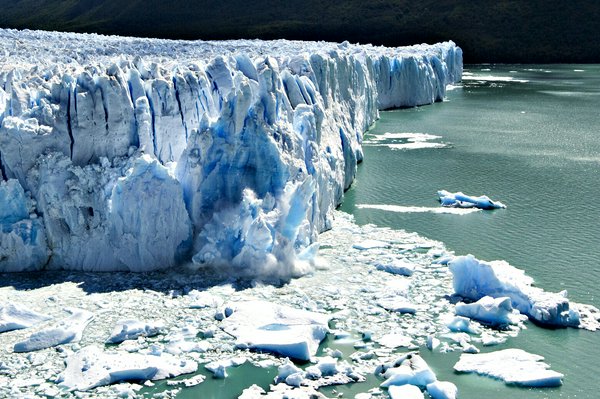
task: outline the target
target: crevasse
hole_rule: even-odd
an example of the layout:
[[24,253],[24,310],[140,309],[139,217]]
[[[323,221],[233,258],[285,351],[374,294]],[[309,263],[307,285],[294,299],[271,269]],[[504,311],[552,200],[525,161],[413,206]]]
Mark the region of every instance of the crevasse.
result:
[[239,275],[263,278],[288,278],[308,271],[317,250],[317,234],[331,227],[332,212],[355,177],[357,163],[362,160],[362,135],[378,117],[378,110],[427,104],[444,99],[446,85],[461,80],[463,51],[452,42],[399,48],[317,42],[239,40],[219,42],[157,40],[34,31],[0,30],[0,143],[2,179],[0,186],[0,271],[21,271],[45,269],[150,271],[186,264],[196,267],[215,266]]

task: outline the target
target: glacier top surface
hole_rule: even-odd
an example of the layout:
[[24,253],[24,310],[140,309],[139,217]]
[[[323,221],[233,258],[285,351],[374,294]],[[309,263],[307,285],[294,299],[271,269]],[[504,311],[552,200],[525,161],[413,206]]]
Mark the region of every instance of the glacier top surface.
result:
[[251,40],[206,41],[200,40],[193,41],[141,38],[60,32],[5,29],[0,29],[0,70],[8,67],[13,68],[17,65],[25,67],[43,64],[82,65],[113,62],[119,59],[135,57],[150,58],[155,59],[164,65],[170,62],[196,62],[204,58],[241,54],[251,56],[270,56],[278,58],[288,57],[305,53],[316,54],[330,54],[335,51],[342,54],[364,54],[393,57],[420,56],[436,53],[454,45],[451,41],[432,45],[422,44],[404,47],[389,47],[345,43],[279,40],[266,41],[257,39]]

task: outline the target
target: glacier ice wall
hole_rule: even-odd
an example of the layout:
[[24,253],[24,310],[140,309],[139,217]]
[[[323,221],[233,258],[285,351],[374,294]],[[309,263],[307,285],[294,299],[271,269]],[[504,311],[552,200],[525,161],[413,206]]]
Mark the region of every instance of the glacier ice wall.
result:
[[0,271],[51,269],[145,271],[171,267],[191,261],[195,267],[216,266],[233,268],[236,273],[257,276],[287,277],[306,272],[316,251],[316,234],[331,227],[332,212],[355,177],[357,163],[362,160],[362,135],[377,118],[379,109],[421,105],[443,100],[447,84],[461,80],[463,51],[452,42],[397,48],[319,42],[261,41],[188,42],[31,31],[0,30],[0,168],[3,182],[0,188]]

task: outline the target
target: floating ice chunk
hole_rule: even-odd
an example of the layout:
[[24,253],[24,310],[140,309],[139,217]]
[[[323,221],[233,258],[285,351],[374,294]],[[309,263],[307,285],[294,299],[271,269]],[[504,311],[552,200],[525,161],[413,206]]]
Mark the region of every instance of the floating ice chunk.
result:
[[488,197],[484,195],[483,196],[475,197],[466,195],[461,192],[451,193],[445,190],[441,190],[437,193],[441,205],[445,207],[464,208],[473,208],[473,207],[485,210],[507,208],[502,202],[493,201]]
[[514,267],[503,261],[484,262],[470,255],[454,258],[448,266],[454,277],[453,284],[456,294],[471,300],[478,300],[485,296],[490,296],[496,298],[509,297],[515,308],[540,324],[561,327],[576,327],[580,325],[579,311],[571,307],[564,291],[560,293],[548,293],[539,288],[532,286],[533,280],[521,270]]
[[[275,383],[283,382],[291,386],[300,386],[306,375],[306,373],[295,365],[288,359],[285,363],[278,367],[278,375],[275,379]],[[319,376],[316,378],[320,378],[320,374]]]
[[219,297],[211,294],[205,291],[191,290],[188,295],[190,299],[189,307],[195,309],[207,308],[208,307],[213,308],[217,308],[221,306],[224,301]]
[[489,296],[485,296],[476,302],[468,304],[462,303],[458,303],[455,307],[455,313],[460,316],[464,316],[495,327],[504,327],[510,325],[518,324],[523,318],[512,306],[512,300],[508,297],[502,297],[494,298]]
[[506,338],[502,337],[499,337],[484,333],[481,338],[482,338],[482,345],[485,346],[492,346],[501,344],[506,342]]
[[417,311],[417,305],[415,305],[403,296],[394,296],[392,297],[388,297],[382,298],[377,301],[377,304],[386,310],[401,313],[406,313],[415,314]]
[[23,341],[16,343],[13,348],[14,352],[27,352],[39,350],[67,343],[79,342],[82,337],[83,331],[93,318],[93,313],[82,309],[67,309],[71,316],[63,320],[55,326],[44,329],[38,332],[33,333],[30,337]]
[[197,370],[197,362],[178,358],[168,354],[153,355],[133,354],[125,352],[105,352],[96,346],[87,346],[69,356],[66,361],[67,365],[65,370],[61,373],[57,381],[60,386],[69,390],[85,391],[96,387],[124,381],[158,380],[194,372]]
[[395,259],[388,262],[383,262],[376,265],[377,269],[393,274],[396,274],[406,276],[411,276],[415,269],[415,264],[405,260],[399,259]]
[[352,247],[358,250],[366,250],[383,248],[387,248],[391,245],[387,242],[385,242],[377,240],[376,240],[371,239],[363,241],[354,243]]
[[524,83],[528,83],[530,80],[520,79],[516,79],[512,77],[508,76],[504,76],[482,75],[467,75],[463,76],[463,81],[471,81],[494,82],[507,82]]
[[328,398],[312,387],[292,387],[282,383],[270,386],[271,391],[267,392],[257,385],[253,385],[243,391],[239,399],[326,399]]
[[428,349],[433,351],[434,350],[439,347],[440,343],[441,343],[439,339],[438,339],[432,335],[431,335],[427,337],[426,345]]
[[457,387],[453,383],[445,381],[435,381],[435,382],[428,384],[426,388],[428,393],[432,399],[456,399],[458,391]]
[[264,301],[249,301],[232,304],[233,314],[221,322],[224,331],[236,337],[238,346],[271,352],[299,360],[308,360],[315,355],[319,344],[326,336],[328,329],[328,323],[330,316],[323,314],[297,309]]
[[414,385],[425,388],[429,384],[437,380],[434,372],[429,367],[425,361],[416,353],[410,353],[401,357],[391,364],[385,365],[383,375],[387,379],[380,385],[383,387],[389,387],[395,385],[403,385],[407,384]]
[[389,395],[391,399],[424,399],[424,396],[421,390],[417,387],[413,385],[407,385],[395,386],[390,386],[388,390]]
[[20,304],[10,303],[0,306],[0,333],[20,329],[24,329],[45,321],[52,319],[51,317],[31,310]]
[[245,363],[248,360],[244,357],[233,357],[235,358],[224,359],[213,361],[205,365],[206,369],[213,373],[213,377],[219,379],[223,379],[227,377],[227,368],[232,367],[237,367]]
[[128,340],[132,340],[142,336],[145,337],[151,337],[160,334],[164,328],[164,323],[160,321],[143,322],[138,320],[130,319],[119,321],[113,330],[111,335],[106,342],[116,344]]
[[409,347],[413,345],[411,337],[405,335],[399,334],[391,333],[374,340],[384,347],[392,348],[403,347]]
[[538,355],[528,353],[520,349],[507,349],[505,350],[482,354],[463,354],[455,365],[454,370],[467,373],[475,373],[488,376],[502,380],[509,384],[530,387],[554,387],[562,384],[563,374],[550,370],[550,366],[542,361],[544,358]]
[[[326,356],[312,359],[313,363],[316,359],[316,364],[308,367],[305,369],[306,385],[309,385],[315,388],[324,386],[337,385],[344,385],[349,383],[365,381],[365,377],[358,373],[351,365],[344,361],[338,362],[337,358],[330,356]],[[289,385],[289,376],[286,381]],[[300,379],[298,382],[303,383]]]
[[186,379],[179,380],[175,380],[167,381],[167,385],[171,386],[176,385],[183,385],[186,387],[192,387],[198,385],[203,382],[207,378],[203,375],[200,374]]
[[456,332],[464,332],[472,334],[478,334],[482,331],[476,326],[474,326],[469,318],[460,316],[455,316],[457,317],[452,318],[448,321],[447,321],[446,325],[451,331]]

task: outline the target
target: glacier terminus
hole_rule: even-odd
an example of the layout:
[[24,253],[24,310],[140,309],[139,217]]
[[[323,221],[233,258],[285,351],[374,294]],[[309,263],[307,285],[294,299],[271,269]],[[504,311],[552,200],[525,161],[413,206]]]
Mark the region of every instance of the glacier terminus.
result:
[[378,117],[378,110],[427,104],[444,99],[446,86],[462,79],[462,50],[452,42],[397,48],[315,42],[245,40],[217,42],[144,39],[35,31],[0,30],[0,152],[2,179],[0,187],[0,271],[69,270],[94,271],[148,271],[182,266],[230,268],[233,274],[269,279],[286,279],[309,271],[318,247],[317,234],[331,228],[333,211],[354,179],[358,162],[362,161],[362,135]]

